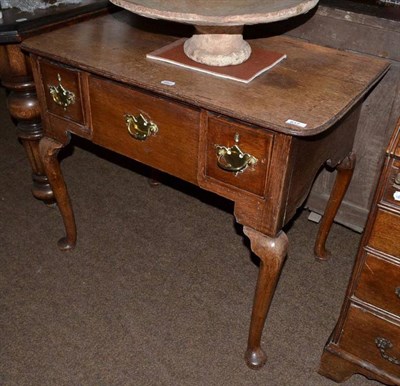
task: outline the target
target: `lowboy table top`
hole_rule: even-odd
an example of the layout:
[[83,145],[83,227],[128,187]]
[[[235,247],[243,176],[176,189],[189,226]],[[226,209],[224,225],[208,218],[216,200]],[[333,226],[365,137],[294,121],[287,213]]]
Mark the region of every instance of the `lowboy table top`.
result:
[[[280,132],[302,136],[308,136],[324,131],[345,114],[378,80],[389,67],[387,62],[315,45],[284,36],[251,40],[250,44],[262,46],[287,55],[287,59],[257,78],[247,85],[198,73],[172,65],[146,59],[146,54],[160,48],[178,38],[169,34],[159,34],[161,30],[179,31],[181,26],[176,24],[145,19],[127,12],[118,12],[113,14],[97,18],[30,39],[22,45],[30,51],[45,57],[60,58],[65,63],[133,85],[142,86],[149,90],[237,118],[247,122],[270,128]],[[287,124],[288,119],[307,124],[305,128]],[[163,80],[175,81],[175,86],[162,85]]]

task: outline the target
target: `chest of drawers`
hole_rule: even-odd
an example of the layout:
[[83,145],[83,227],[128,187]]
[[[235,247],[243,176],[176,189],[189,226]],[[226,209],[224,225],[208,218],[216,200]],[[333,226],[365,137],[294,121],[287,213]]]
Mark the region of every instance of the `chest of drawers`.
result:
[[339,321],[324,351],[321,362],[320,373],[339,382],[346,380],[354,373],[360,373],[388,384],[400,385],[400,121],[399,121],[387,150],[384,164],[364,235],[358,253]]

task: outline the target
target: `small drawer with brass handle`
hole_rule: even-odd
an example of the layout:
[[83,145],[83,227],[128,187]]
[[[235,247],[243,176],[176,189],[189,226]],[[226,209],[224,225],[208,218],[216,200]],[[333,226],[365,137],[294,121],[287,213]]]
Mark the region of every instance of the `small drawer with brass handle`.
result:
[[209,184],[211,189],[213,189],[211,185],[217,185],[216,188],[226,188],[228,184],[230,190],[241,190],[255,194],[262,197],[264,194],[272,150],[274,134],[264,129],[256,130],[236,121],[230,120],[220,116],[209,114],[207,117],[207,123],[205,126],[205,134],[206,139],[205,148],[200,150],[204,152],[205,164],[205,168],[201,179],[204,179],[204,184]]
[[80,72],[68,68],[48,61],[43,59],[40,59],[39,63],[41,75],[45,86],[44,92],[46,100],[46,106],[48,111],[58,117],[83,125],[85,121],[84,116],[83,108],[81,100],[81,85]]
[[91,75],[88,81],[89,85],[90,107],[93,129],[92,141],[154,168],[196,184],[197,176],[199,124],[200,118],[200,111],[166,98],[162,98],[139,89]]

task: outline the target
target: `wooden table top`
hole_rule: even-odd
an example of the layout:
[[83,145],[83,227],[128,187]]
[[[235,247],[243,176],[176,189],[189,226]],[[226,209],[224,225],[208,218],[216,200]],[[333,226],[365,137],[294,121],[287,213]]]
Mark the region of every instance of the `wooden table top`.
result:
[[[258,125],[291,135],[310,136],[326,130],[342,117],[373,87],[389,68],[388,61],[323,47],[285,36],[252,39],[249,44],[262,46],[287,55],[287,59],[248,84],[218,78],[175,66],[146,59],[146,54],[160,48],[182,36],[191,36],[192,31],[177,24],[156,20],[145,19],[125,11],[109,14],[27,39],[21,46],[30,52],[116,80],[153,91],[163,95]],[[300,127],[287,123],[288,119],[303,123],[306,127]],[[175,86],[161,84],[165,80],[175,82]]]

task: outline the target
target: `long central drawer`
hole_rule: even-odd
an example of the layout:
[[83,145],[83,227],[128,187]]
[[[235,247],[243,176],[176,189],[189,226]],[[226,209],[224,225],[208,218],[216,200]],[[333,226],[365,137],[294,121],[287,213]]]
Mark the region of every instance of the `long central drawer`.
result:
[[[92,115],[93,142],[155,168],[193,183],[197,182],[198,151],[200,112],[193,108],[122,85],[96,77],[90,76],[89,81],[90,102]],[[152,129],[148,136],[144,135],[140,132],[136,135],[136,124],[142,128],[151,125]]]

